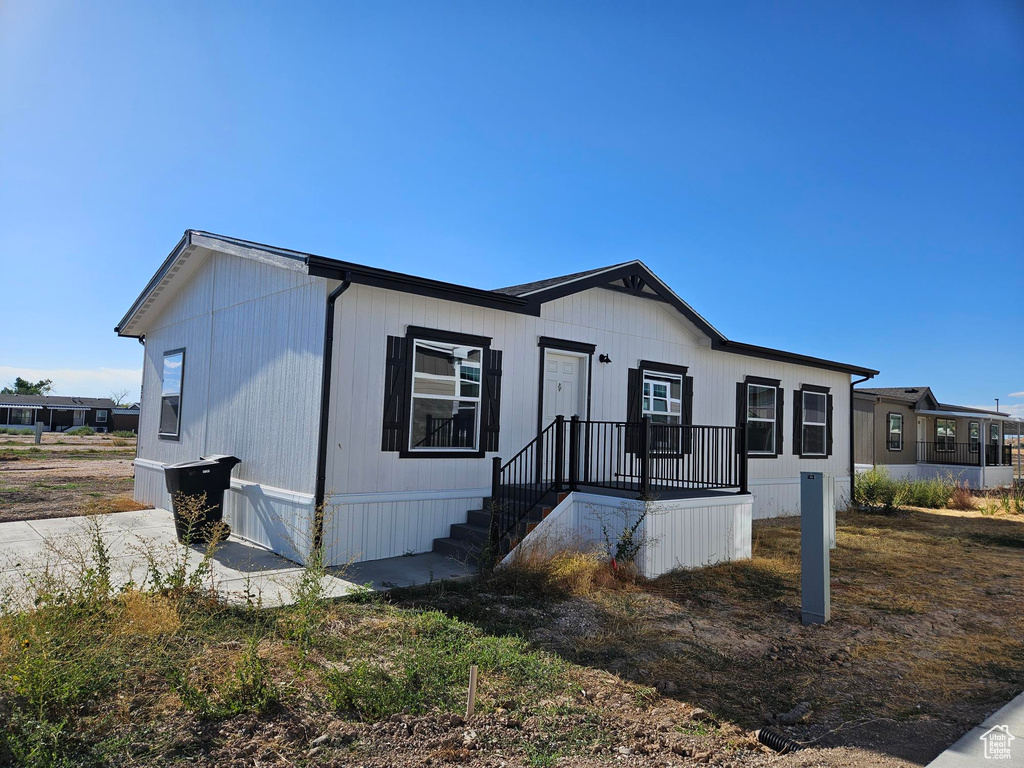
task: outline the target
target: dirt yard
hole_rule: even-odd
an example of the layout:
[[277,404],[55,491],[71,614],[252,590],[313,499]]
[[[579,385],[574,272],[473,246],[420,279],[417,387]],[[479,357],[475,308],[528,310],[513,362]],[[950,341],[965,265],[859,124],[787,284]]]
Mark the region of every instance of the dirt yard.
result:
[[577,664],[609,672],[672,700],[705,710],[708,730],[737,728],[746,733],[768,725],[812,749],[778,759],[781,765],[923,765],[990,713],[1024,689],[1024,517],[920,510],[890,516],[847,513],[839,516],[838,547],[832,554],[832,620],[827,626],[805,627],[800,624],[799,523],[793,518],[755,522],[753,560],[675,574],[629,588],[591,587],[577,575],[562,595],[549,585],[544,599],[521,600],[515,587],[497,580],[490,595],[465,593],[457,586],[396,598],[415,605],[430,605],[497,631],[526,626],[532,641]]
[[135,454],[135,440],[107,435],[71,436],[58,433],[44,433],[41,445],[36,446],[31,435],[0,435],[0,522],[37,519],[83,514],[125,511],[144,507],[132,500],[133,469],[132,460]]

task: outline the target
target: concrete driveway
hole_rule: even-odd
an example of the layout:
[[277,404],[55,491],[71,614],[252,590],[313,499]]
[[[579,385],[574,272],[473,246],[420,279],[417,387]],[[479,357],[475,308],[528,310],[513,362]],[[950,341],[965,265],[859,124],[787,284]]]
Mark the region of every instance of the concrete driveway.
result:
[[[147,583],[153,563],[165,574],[173,565],[187,560],[188,571],[193,573],[203,560],[202,547],[186,548],[176,540],[171,512],[155,509],[91,516],[0,523],[0,603],[29,605],[42,584],[70,583],[95,562],[92,541],[97,531],[109,553],[112,579],[116,586]],[[267,607],[291,603],[303,571],[302,567],[272,552],[233,537],[214,549],[208,575],[202,580],[231,602],[251,601]],[[395,586],[409,586],[436,580],[465,577],[472,573],[471,569],[434,553],[359,563],[328,574],[323,581],[326,597],[340,597],[364,589],[385,590]]]

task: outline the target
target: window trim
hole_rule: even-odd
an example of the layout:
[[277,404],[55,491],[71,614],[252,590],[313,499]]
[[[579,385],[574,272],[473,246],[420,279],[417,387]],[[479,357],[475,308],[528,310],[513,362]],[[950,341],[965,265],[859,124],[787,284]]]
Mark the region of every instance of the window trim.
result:
[[[994,421],[989,424],[989,443],[992,445],[999,445],[1001,441],[1002,433],[999,422]],[[996,433],[995,437],[991,436],[994,430]]]
[[743,380],[744,392],[743,428],[747,431],[749,420],[749,407],[750,386],[754,385],[775,389],[774,404],[775,412],[774,425],[775,451],[754,451],[750,450],[749,431],[746,437],[746,454],[749,459],[774,459],[779,457],[783,452],[782,423],[783,414],[780,401],[781,380],[750,375]]
[[[936,452],[941,452],[945,453],[955,451],[957,425],[955,418],[935,418],[934,439]],[[945,423],[952,424],[952,441],[944,440],[940,442],[939,437],[939,426],[940,422]]]
[[108,415],[108,411],[105,409],[97,409],[95,413],[96,414],[95,419],[97,424],[103,423],[107,423]]
[[[406,328],[406,338],[409,345],[409,369],[406,377],[404,397],[409,411],[405,429],[406,434],[398,453],[399,459],[465,459],[482,458],[486,456],[484,437],[485,422],[483,409],[486,405],[484,399],[486,367],[490,352],[491,338],[411,325]],[[481,348],[481,370],[480,393],[477,411],[476,436],[476,449],[439,448],[435,449],[411,449],[412,431],[413,384],[415,375],[415,341],[442,343]]]
[[[161,367],[160,390],[157,430],[158,439],[169,441],[180,441],[184,394],[186,359],[186,347],[164,351],[161,357]],[[174,433],[161,431],[161,425],[163,409],[163,401],[165,397],[162,390],[163,386],[164,367],[168,356],[181,353],[181,372],[178,395],[179,401],[176,424]]]
[[[438,341],[417,336],[411,338],[410,359],[409,423],[407,431],[406,448],[410,454],[419,455],[446,452],[462,454],[472,454],[477,453],[482,442],[481,430],[483,397],[483,370],[485,359],[485,352],[482,346],[471,345],[450,341]],[[419,447],[412,446],[416,399],[423,400],[439,400],[474,404],[474,423],[471,432],[474,437],[474,445],[467,447],[444,446],[438,447],[423,446]],[[462,394],[463,379],[461,377],[462,363],[457,363],[454,367],[454,373],[452,377],[421,373],[417,374],[416,367],[417,346],[428,348],[432,343],[465,347],[471,352],[478,351],[480,359],[477,364],[468,364],[468,368],[476,368],[479,372],[476,384],[477,394],[473,396]],[[421,380],[442,379],[453,379],[455,384],[455,393],[450,396],[416,393],[415,386],[418,374]]]
[[[640,416],[662,415],[644,409],[644,384],[649,374],[658,377],[678,379],[680,388],[678,426],[692,426],[692,424],[686,425],[682,419],[685,414],[686,382],[689,367],[642,360],[638,364],[640,408]],[[684,435],[684,430],[679,430],[680,444],[675,450],[668,448],[661,450],[651,447],[651,454],[661,458],[681,458],[689,454],[688,446],[692,443],[692,430],[690,436]],[[672,399],[670,394],[666,399],[670,407]],[[672,415],[669,410],[665,415]]]
[[[886,443],[888,451],[899,452],[904,449],[904,414],[891,411],[887,413],[887,422]],[[892,418],[896,416],[899,420],[899,447],[894,448],[892,444]]]
[[[977,453],[980,451],[981,433],[981,421],[968,421],[968,437],[969,453]],[[972,437],[972,431],[976,428],[977,430],[977,435]]]

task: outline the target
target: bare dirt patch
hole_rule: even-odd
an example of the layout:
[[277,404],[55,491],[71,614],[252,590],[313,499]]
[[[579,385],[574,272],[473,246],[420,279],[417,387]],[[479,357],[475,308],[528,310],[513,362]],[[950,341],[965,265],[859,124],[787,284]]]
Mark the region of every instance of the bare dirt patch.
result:
[[145,508],[132,499],[134,468],[131,455],[109,452],[77,456],[66,452],[54,454],[43,453],[0,456],[0,522],[122,511]]

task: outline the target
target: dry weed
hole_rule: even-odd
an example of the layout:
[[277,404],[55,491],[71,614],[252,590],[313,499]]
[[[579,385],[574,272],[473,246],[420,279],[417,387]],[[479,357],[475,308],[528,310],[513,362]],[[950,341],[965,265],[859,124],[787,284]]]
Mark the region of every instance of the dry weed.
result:
[[145,593],[135,590],[130,590],[119,596],[120,610],[113,625],[113,633],[121,635],[139,635],[149,637],[172,634],[180,628],[181,622],[177,607],[168,597],[157,594]]

